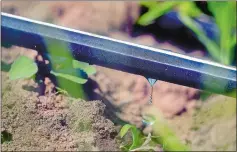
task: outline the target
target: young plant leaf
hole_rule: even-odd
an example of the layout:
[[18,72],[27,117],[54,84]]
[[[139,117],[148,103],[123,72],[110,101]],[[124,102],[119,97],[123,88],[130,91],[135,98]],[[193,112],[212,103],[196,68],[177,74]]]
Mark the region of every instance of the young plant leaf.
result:
[[95,67],[92,66],[85,62],[81,62],[76,60],[73,60],[72,63],[73,68],[77,68],[81,69],[87,73],[87,75],[91,75],[96,73],[96,71]]
[[148,8],[155,7],[156,7],[157,3],[156,1],[140,1],[139,4]]
[[68,67],[69,68],[66,68],[54,70],[52,71],[59,73],[66,74],[78,77],[85,79],[89,78],[88,77],[87,73],[80,69],[76,69]]
[[124,136],[132,126],[133,125],[127,124],[125,125],[124,125],[121,129],[119,134],[122,139]]
[[186,26],[191,30],[192,30],[193,33],[196,34],[196,35],[200,42],[202,42],[209,52],[211,56],[212,56],[214,60],[219,61],[220,61],[220,49],[218,45],[212,40],[207,37],[203,29],[190,17],[184,14],[180,13],[179,14],[179,18],[182,22]]
[[228,1],[230,2],[224,1],[226,2],[210,2],[212,1],[208,2],[208,7],[209,9],[212,13],[215,19],[215,21],[219,29],[220,33],[220,50],[221,62],[228,65],[229,64],[233,61],[233,56],[234,50],[232,46],[233,40],[232,42],[233,38],[232,37],[237,35],[233,35],[233,33],[236,33],[236,17],[231,18],[229,17],[236,13],[236,3],[234,2]]
[[53,62],[55,64],[61,64],[65,62],[67,62],[71,59],[68,57],[59,56],[53,55],[55,56],[48,54],[45,55],[51,60],[49,61]]
[[131,150],[138,147],[141,143],[140,136],[140,131],[134,126],[133,125],[131,129],[132,133],[133,142],[130,148],[128,149]]
[[119,147],[122,151],[128,151],[129,149],[129,145],[124,145],[126,146],[122,145]]
[[[149,24],[156,19],[170,11],[176,4],[180,3],[181,2],[172,1],[169,1],[165,2],[160,3],[162,2],[160,2],[155,5],[151,6],[151,5],[144,4],[150,7],[148,12],[144,14],[138,19],[137,23],[144,26],[144,25],[148,25]],[[158,8],[160,9],[157,9]]]
[[179,12],[189,16],[192,17],[198,17],[200,16],[202,12],[201,11],[196,5],[193,1],[183,1],[182,3],[181,1],[177,7],[179,8],[177,8]]
[[87,81],[87,79],[80,78],[72,75],[62,73],[58,73],[53,71],[49,72],[57,77],[59,77],[64,78],[79,84],[85,84]]
[[125,125],[121,128],[121,129],[119,134],[121,138],[125,136],[124,135],[129,131],[130,128],[131,130],[132,136],[133,142],[132,140],[132,145],[130,146],[129,151],[133,149],[138,147],[141,143],[140,136],[141,135],[140,132],[134,125],[127,124]]
[[25,56],[19,56],[14,62],[12,65],[10,70],[9,73],[10,80],[12,80],[28,78],[32,77],[33,75],[37,73],[38,69],[38,68],[37,64],[34,61],[34,60]]

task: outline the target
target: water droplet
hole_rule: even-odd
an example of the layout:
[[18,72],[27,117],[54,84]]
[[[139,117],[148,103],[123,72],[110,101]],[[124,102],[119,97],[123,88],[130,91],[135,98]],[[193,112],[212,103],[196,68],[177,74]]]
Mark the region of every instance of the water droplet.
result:
[[[152,99],[153,89],[153,85],[156,83],[157,79],[149,78],[147,78],[147,79],[151,86],[151,90],[149,104],[152,104]],[[147,126],[148,125],[152,125],[154,122],[153,121],[149,121],[145,119],[144,120],[143,118],[142,123]]]
[[156,79],[148,78],[148,82],[149,82],[151,86],[153,86],[157,80]]
[[149,83],[150,83],[150,84],[152,88],[151,87],[151,92],[150,97],[149,104],[152,104],[152,96],[153,90],[153,86],[157,80],[152,78],[147,78]]

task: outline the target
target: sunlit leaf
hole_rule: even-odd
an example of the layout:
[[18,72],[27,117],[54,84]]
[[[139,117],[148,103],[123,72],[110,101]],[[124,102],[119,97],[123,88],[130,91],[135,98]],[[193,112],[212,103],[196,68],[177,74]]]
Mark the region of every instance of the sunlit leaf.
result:
[[54,70],[54,72],[66,74],[78,77],[85,79],[89,78],[88,77],[87,73],[84,71],[80,69],[75,69],[71,67],[67,67],[69,68],[66,68]]
[[122,139],[124,136],[132,126],[133,125],[127,124],[125,125],[124,125],[121,129],[119,134]]
[[141,25],[147,25],[149,24],[156,19],[170,11],[175,5],[179,3],[180,2],[174,1],[166,1],[168,2],[158,3],[155,8],[155,6],[150,7],[149,11],[141,16],[138,20],[137,23]]
[[[53,72],[58,75],[57,82],[58,82],[58,86],[68,92],[69,96],[76,98],[80,98],[86,100],[87,100],[87,95],[84,90],[82,84],[86,82],[87,80],[80,76],[80,71],[78,71],[72,67],[72,62],[74,58],[72,53],[71,50],[70,44],[68,42],[64,42],[53,39],[48,38],[44,38],[45,46],[49,56],[51,56],[51,61],[50,61]],[[57,31],[59,32],[58,34],[63,36],[64,37],[69,37],[66,33],[62,31]],[[68,72],[70,72],[72,76],[65,75],[67,74],[67,72]],[[71,70],[66,72],[66,74],[64,69],[68,69]],[[62,70],[63,72],[58,72]],[[40,30],[42,29],[38,29],[36,30]],[[57,74],[61,73],[61,75]]]
[[185,25],[186,26],[194,32],[199,40],[199,41],[203,43],[209,52],[211,56],[212,56],[214,60],[220,61],[220,51],[219,47],[216,43],[216,42],[213,41],[207,37],[203,29],[190,17],[181,13],[179,14],[179,18]]
[[149,8],[154,7],[158,4],[157,3],[156,1],[140,1],[139,4],[141,5]]
[[82,62],[75,60],[72,61],[73,68],[77,68],[81,69],[87,73],[87,75],[91,75],[96,73],[96,68],[93,66],[92,66],[85,62]]
[[[235,26],[236,28],[236,17],[235,17],[231,17],[236,14],[236,3],[234,2],[229,1],[221,2],[210,1],[209,3],[208,1],[208,7],[211,12],[212,12],[215,19],[215,21],[219,29],[220,33],[220,48],[221,54],[219,55],[223,58],[221,58],[221,62],[225,64],[229,64],[232,62],[233,58],[232,54],[233,54],[234,49],[233,48],[233,39],[232,37],[237,35],[233,35],[233,33],[237,33],[236,32]],[[234,28],[235,30],[234,32],[233,32]]]
[[178,6],[178,10],[179,12],[187,15],[191,17],[197,17],[201,15],[201,11],[200,10],[193,1],[182,1],[184,2],[180,2]]
[[21,56],[17,58],[11,66],[11,68],[9,72],[9,74],[10,80],[14,80],[19,79],[28,78],[32,77],[35,73],[36,74],[38,70],[38,66],[37,65],[34,61],[34,60],[25,56]]
[[129,151],[129,149],[130,145],[128,144],[126,145],[121,145],[119,148],[123,151]]
[[83,84],[87,82],[87,79],[85,79],[75,76],[67,74],[54,72],[54,71],[49,72],[57,77],[65,78],[66,79],[74,82],[79,84]]
[[131,130],[132,136],[132,144],[129,149],[130,150],[131,150],[138,147],[140,144],[141,146],[141,134],[140,130],[135,127],[134,125],[127,124],[125,125],[121,128],[121,129],[119,134],[121,138],[124,137],[125,134],[130,130]]
[[179,6],[178,4],[178,9],[179,13],[181,13],[187,15],[191,17],[196,17],[200,16],[202,12],[201,11],[196,5],[194,2],[190,1],[183,1],[185,2],[180,2]]
[[133,142],[129,150],[131,150],[138,147],[141,143],[140,137],[141,133],[140,130],[138,130],[134,125],[131,129],[132,134]]

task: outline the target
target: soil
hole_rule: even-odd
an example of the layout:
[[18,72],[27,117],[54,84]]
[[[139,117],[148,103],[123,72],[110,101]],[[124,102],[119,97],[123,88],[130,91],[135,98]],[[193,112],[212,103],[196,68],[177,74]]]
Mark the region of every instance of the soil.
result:
[[[1,59],[2,70],[1,74],[2,78],[2,134],[7,137],[6,142],[2,143],[2,149],[8,151],[16,150],[29,151],[33,150],[40,151],[72,151],[95,150],[114,151],[119,150],[119,143],[116,136],[120,128],[124,121],[134,124],[138,127],[142,127],[141,118],[141,114],[143,110],[150,98],[151,88],[149,83],[144,77],[102,67],[96,66],[97,73],[90,77],[89,84],[91,80],[96,83],[96,87],[89,90],[97,95],[89,101],[67,97],[68,96],[55,94],[49,91],[47,95],[39,95],[39,86],[31,80],[21,80],[12,82],[8,80],[8,72],[10,65],[19,54],[23,54],[31,57],[35,55],[35,51],[14,46],[10,48],[2,48]],[[209,97],[204,101],[200,99],[200,91],[195,89],[165,82],[158,80],[154,86],[152,95],[153,99],[153,106],[163,113],[172,127],[183,141],[191,146],[193,150],[205,151],[208,150],[236,150],[236,107],[236,103],[235,99],[218,95],[213,95]],[[137,2],[46,2],[33,1],[31,2],[18,1],[16,2],[2,2],[2,11],[56,24],[99,34],[122,40],[187,54],[186,50],[169,43],[169,41],[163,42],[159,42],[153,35],[145,34],[135,37],[129,36],[133,28],[132,24],[134,24],[139,14],[139,7]],[[188,51],[188,55],[199,57],[204,57],[204,50],[193,49]]]
[[[43,150],[50,151],[69,151],[98,150],[113,151],[118,150],[118,145],[116,144],[115,137],[117,135],[117,131],[112,121],[109,120],[104,117],[104,113],[105,105],[100,101],[93,101],[87,102],[82,100],[78,100],[60,95],[38,96],[38,93],[33,90],[26,90],[23,88],[36,88],[37,84],[32,81],[34,80],[24,80],[12,82],[8,80],[6,72],[2,72],[2,82],[4,82],[2,89],[2,132],[6,132],[12,134],[12,141],[7,143],[3,143],[2,148],[3,150],[12,151],[20,150],[21,151],[39,151]],[[104,145],[106,142],[109,146]]]

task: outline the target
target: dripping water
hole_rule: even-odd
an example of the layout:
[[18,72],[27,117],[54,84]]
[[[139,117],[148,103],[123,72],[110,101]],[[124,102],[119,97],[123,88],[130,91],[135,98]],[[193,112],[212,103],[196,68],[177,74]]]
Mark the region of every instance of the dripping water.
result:
[[[152,104],[152,97],[153,91],[153,87],[157,80],[158,79],[147,78],[148,81],[151,87],[150,99],[148,103],[151,104]],[[148,126],[153,124],[155,122],[152,120],[147,120],[146,118],[142,120],[142,121],[144,125],[144,126]]]
[[148,78],[147,78],[149,83],[151,86],[151,90],[150,97],[149,104],[152,104],[152,97],[153,91],[153,87],[157,80],[156,79]]

